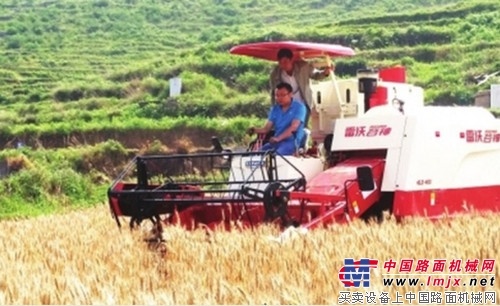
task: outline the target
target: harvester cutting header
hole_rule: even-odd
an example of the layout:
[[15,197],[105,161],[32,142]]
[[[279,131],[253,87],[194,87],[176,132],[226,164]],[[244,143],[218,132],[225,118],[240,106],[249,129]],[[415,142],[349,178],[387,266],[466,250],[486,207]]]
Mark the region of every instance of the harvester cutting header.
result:
[[[260,141],[243,153],[225,150],[214,137],[214,153],[144,156],[136,156],[112,184],[108,191],[109,203],[113,215],[119,226],[122,218],[127,217],[132,227],[149,218],[159,227],[170,224],[179,224],[188,229],[203,227],[216,228],[249,227],[266,222],[277,222],[284,227],[292,226],[310,229],[372,216],[379,216],[386,208],[397,218],[420,216],[435,218],[467,212],[498,211],[500,207],[500,176],[493,174],[500,173],[500,122],[486,109],[471,107],[424,106],[423,89],[407,83],[405,67],[390,67],[385,69],[361,69],[355,78],[338,80],[333,72],[327,80],[311,81],[313,100],[311,107],[309,143],[320,144],[319,154],[306,154],[307,148],[300,154],[282,156],[272,151],[259,150]],[[353,50],[344,46],[286,41],[248,44],[234,47],[230,53],[275,61],[278,48],[289,48],[301,59],[317,62],[317,66],[330,65],[333,57],[355,55]]]

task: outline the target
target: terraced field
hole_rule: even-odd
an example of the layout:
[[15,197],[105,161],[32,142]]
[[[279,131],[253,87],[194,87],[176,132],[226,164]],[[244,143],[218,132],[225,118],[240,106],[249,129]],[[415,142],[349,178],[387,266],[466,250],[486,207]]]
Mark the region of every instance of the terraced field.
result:
[[[272,3],[259,0],[232,2],[222,1],[188,1],[180,3],[129,0],[59,1],[34,0],[1,3],[0,18],[5,25],[0,31],[0,138],[5,143],[17,137],[33,145],[31,138],[47,134],[65,136],[75,132],[108,131],[123,121],[135,123],[119,129],[149,129],[152,120],[163,118],[173,120],[181,114],[188,114],[201,129],[207,128],[202,117],[223,116],[247,116],[237,111],[242,108],[255,109],[254,116],[262,116],[267,108],[267,74],[272,64],[226,54],[232,45],[249,41],[287,39],[337,43],[354,47],[359,55],[354,59],[339,59],[336,72],[341,76],[352,76],[359,67],[404,64],[409,68],[409,79],[425,88],[428,103],[451,104],[470,104],[478,88],[473,81],[474,76],[499,70],[499,7],[496,1],[483,0],[473,4],[461,1],[382,1],[374,3],[368,1],[344,2],[301,1]],[[184,86],[183,95],[173,100],[168,99],[169,77],[182,76]],[[237,128],[233,126],[227,132],[239,138]],[[160,120],[157,129],[171,128]],[[243,104],[238,110],[230,108],[235,103]],[[70,121],[71,125],[63,125],[63,121]]]

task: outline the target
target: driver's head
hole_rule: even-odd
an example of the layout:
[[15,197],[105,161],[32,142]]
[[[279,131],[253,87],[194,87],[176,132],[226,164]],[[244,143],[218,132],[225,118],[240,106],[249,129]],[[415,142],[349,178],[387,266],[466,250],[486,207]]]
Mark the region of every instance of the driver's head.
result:
[[292,100],[293,95],[292,90],[293,92],[292,86],[288,83],[284,82],[280,82],[282,83],[277,84],[275,91],[275,99],[277,103],[281,106],[286,106],[290,104]]
[[281,69],[287,72],[292,72],[293,68],[293,52],[289,49],[285,48],[278,50],[277,56],[278,64]]

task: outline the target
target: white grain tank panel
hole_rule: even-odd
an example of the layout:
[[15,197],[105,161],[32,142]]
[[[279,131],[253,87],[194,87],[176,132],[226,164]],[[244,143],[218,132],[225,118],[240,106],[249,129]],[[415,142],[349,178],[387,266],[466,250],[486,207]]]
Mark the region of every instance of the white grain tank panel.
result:
[[403,141],[396,184],[396,188],[402,190],[418,190],[448,188],[458,188],[492,185],[500,185],[500,176],[491,174],[500,169],[500,121],[494,118],[491,113],[484,109],[473,107],[433,107],[427,106],[408,118],[406,136]]
[[355,118],[338,119],[335,124],[334,138],[332,147],[334,151],[357,150],[382,149],[395,148],[401,147],[401,141],[404,133],[405,117],[391,106],[379,106],[371,109],[361,117]]

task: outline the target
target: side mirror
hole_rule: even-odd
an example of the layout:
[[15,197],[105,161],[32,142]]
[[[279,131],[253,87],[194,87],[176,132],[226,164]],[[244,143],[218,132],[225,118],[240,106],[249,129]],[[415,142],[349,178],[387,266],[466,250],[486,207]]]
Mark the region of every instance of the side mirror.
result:
[[361,166],[356,169],[357,175],[357,180],[361,191],[370,191],[374,189],[375,189],[373,174],[371,168],[367,166]]

